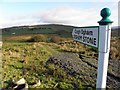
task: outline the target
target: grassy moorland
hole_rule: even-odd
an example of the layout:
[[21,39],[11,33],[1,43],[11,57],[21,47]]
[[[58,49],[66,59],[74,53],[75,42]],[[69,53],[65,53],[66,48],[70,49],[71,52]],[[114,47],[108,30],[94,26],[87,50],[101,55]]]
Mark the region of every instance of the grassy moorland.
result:
[[[59,45],[57,40],[54,39],[58,37],[53,38],[53,40],[50,42],[33,42],[29,41],[31,40],[30,38],[27,42],[25,37],[23,36],[14,37],[9,38],[9,41],[7,38],[3,44],[3,56],[2,60],[3,64],[3,87],[8,88],[9,86],[8,81],[12,79],[13,80],[18,80],[23,77],[25,77],[25,78],[28,83],[28,84],[32,82],[37,81],[39,78],[42,82],[42,84],[38,87],[41,88],[53,88],[57,87],[57,84],[59,84],[59,88],[68,88],[75,87],[71,84],[74,82],[75,83],[76,78],[69,75],[62,69],[57,66],[58,65],[51,64],[48,66],[46,66],[46,63],[49,58],[52,54],[62,53],[63,50],[67,50],[66,46],[63,46]],[[49,75],[50,71],[52,72],[56,67],[56,71],[54,71],[54,75]],[[21,60],[24,60],[24,63],[21,63]],[[64,77],[61,79],[60,81],[60,77]],[[56,42],[57,43],[52,43],[52,42]],[[65,83],[68,82],[69,82],[69,84]],[[83,45],[80,46],[83,47]],[[24,41],[23,38],[25,39]],[[29,39],[29,36],[28,37]],[[22,42],[21,40],[22,39]]]
[[[2,82],[2,87],[8,89],[11,87],[10,81],[13,80],[17,81],[18,80],[24,77],[28,84],[35,82],[39,80],[41,81],[41,85],[36,88],[50,88],[59,89],[78,88],[87,88],[88,82],[93,82],[91,85],[91,87],[95,87],[95,80],[93,80],[89,77],[85,77],[81,75],[81,76],[76,74],[74,76],[66,72],[65,69],[61,68],[59,65],[52,63],[47,64],[47,62],[52,55],[57,54],[64,54],[65,52],[70,53],[76,53],[85,56],[93,57],[94,59],[86,58],[80,59],[81,64],[83,61],[88,63],[85,65],[89,65],[89,61],[94,64],[96,63],[94,62],[98,55],[97,52],[97,50],[84,45],[77,42],[75,42],[68,38],[62,38],[57,36],[41,35],[23,35],[21,36],[9,36],[3,37],[3,41],[2,54],[2,77],[3,75]],[[111,46],[110,59],[116,60],[120,60],[120,38],[112,38],[111,43],[112,41]],[[86,69],[82,69],[81,72],[82,73],[88,73],[87,70],[90,72],[89,68],[87,66]],[[29,88],[34,88],[31,86],[29,86]],[[92,67],[91,70],[93,70]]]

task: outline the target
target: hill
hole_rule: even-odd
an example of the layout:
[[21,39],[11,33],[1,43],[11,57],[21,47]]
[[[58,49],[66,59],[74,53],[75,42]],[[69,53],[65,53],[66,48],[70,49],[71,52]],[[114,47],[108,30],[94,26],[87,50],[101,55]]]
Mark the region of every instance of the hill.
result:
[[[70,37],[72,30],[75,27],[71,26],[70,26],[50,24],[51,25],[47,25],[25,26],[21,26],[2,29],[3,35],[7,38],[3,38],[2,57],[2,71],[0,71],[3,77],[1,81],[0,87],[11,90],[10,89],[12,88],[11,82],[12,84],[12,81],[17,81],[21,79],[21,78],[25,78],[26,81],[29,86],[29,88],[35,88],[30,84],[39,80],[41,81],[41,85],[36,88],[51,88],[61,90],[61,89],[78,88],[83,88],[87,89],[88,88],[95,89],[96,84],[97,64],[98,53],[96,49],[89,47],[78,42],[76,42],[66,37]],[[120,39],[119,37],[112,37],[111,40],[111,48],[110,52],[108,72],[107,81],[107,88],[110,89],[115,88],[115,89],[119,88],[120,78],[119,74],[120,72],[119,68],[120,62]],[[118,31],[120,30],[112,27],[112,32],[114,28],[115,34],[116,36],[119,34],[115,31]],[[29,41],[32,40],[32,42]],[[43,38],[38,38],[41,37]],[[67,38],[62,38],[65,37]]]
[[[2,52],[2,70],[1,72],[3,76],[2,81],[2,88],[5,88],[5,90],[11,90],[12,85],[11,84],[13,80],[16,81],[24,77],[29,86],[29,88],[34,88],[34,87],[29,85],[32,85],[30,84],[39,80],[41,81],[41,85],[37,87],[42,89],[47,88],[55,89],[59,90],[63,89],[74,89],[72,88],[82,89],[80,88],[86,89],[88,88],[95,89],[96,82],[97,70],[98,54],[96,49],[86,46],[78,42],[73,41],[71,40],[59,43],[47,42],[22,42],[18,40],[17,41],[17,42],[14,41],[10,42],[6,41],[3,43]],[[120,49],[119,45],[120,39],[114,38],[113,38],[111,42],[112,42],[110,56],[108,71],[107,82],[107,88],[110,89],[115,88],[115,89],[119,88],[120,78],[119,74],[120,72],[119,68],[120,62],[120,55],[119,53]],[[20,36],[16,36],[17,39]],[[24,37],[26,36],[25,34]]]
[[31,34],[54,34],[61,35],[65,34],[69,35],[69,32],[71,36],[72,28],[73,30],[74,26],[61,25],[55,24],[48,24],[46,25],[40,25],[26,26],[21,26],[6,28],[2,29],[2,35],[16,35]]
[[[64,25],[54,24],[48,24],[44,25],[39,25],[25,26],[18,26],[14,27],[4,28],[2,30],[2,35],[17,35],[32,34],[55,34],[60,36],[64,36],[71,37],[71,34],[74,27],[75,29],[75,26]],[[120,36],[120,27],[112,27],[112,36]]]

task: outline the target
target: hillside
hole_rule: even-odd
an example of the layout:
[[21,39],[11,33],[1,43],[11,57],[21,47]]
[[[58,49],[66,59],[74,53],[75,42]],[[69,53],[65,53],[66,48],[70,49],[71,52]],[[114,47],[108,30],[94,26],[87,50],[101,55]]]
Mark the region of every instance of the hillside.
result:
[[[2,33],[3,37],[5,35],[17,35],[32,34],[55,34],[61,36],[71,37],[71,34],[74,27],[75,29],[75,26],[64,25],[54,24],[47,24],[45,25],[40,25],[26,26],[18,26],[14,27],[4,28],[2,29]],[[112,36],[120,36],[120,27],[112,27]]]
[[55,34],[59,35],[68,34],[66,35],[70,36],[73,28],[73,26],[62,25],[54,24],[49,24],[47,25],[41,25],[27,26],[20,26],[16,27],[6,28],[2,29],[2,35],[16,35],[31,34]]
[[[88,88],[95,89],[96,83],[98,55],[98,50],[74,41],[70,38],[73,27],[74,26],[56,25],[52,24],[50,25],[46,25],[28,26],[14,27],[2,29],[3,35],[2,59],[2,68],[0,72],[1,73],[3,77],[1,81],[0,87],[11,90],[13,87],[12,83],[16,82],[22,78],[24,78],[29,86],[29,88],[48,88],[62,90],[60,89],[78,88],[76,89],[83,88],[87,89]],[[119,68],[120,62],[120,37],[112,37],[111,40],[111,47],[110,51],[108,71],[107,82],[107,88],[111,89],[114,88],[119,88],[120,80],[120,72]],[[118,34],[119,29],[114,28],[111,30],[115,32],[111,34],[115,36],[119,36],[119,32]],[[30,84],[37,81],[39,80],[41,81],[41,85],[35,87]]]
[[[11,90],[13,81],[14,80],[15,82],[21,79],[21,78],[25,78],[26,82],[29,86],[29,88],[35,88],[30,84],[39,80],[41,81],[41,85],[36,88],[49,88],[59,90],[64,89],[68,89],[75,88],[79,89],[83,88],[87,89],[88,88],[95,89],[96,81],[97,67],[97,63],[98,57],[97,50],[90,47],[84,45],[78,42],[71,40],[56,42],[56,43],[44,41],[45,42],[32,42],[24,41],[23,38],[26,39],[25,37],[30,37],[25,35],[23,36],[14,36],[14,38],[10,38],[6,39],[9,41],[4,41],[3,45],[2,56],[2,76],[3,74],[2,83],[2,88],[8,89]],[[119,88],[120,78],[119,74],[120,56],[120,52],[119,54],[120,47],[119,45],[120,39],[114,38],[111,41],[111,49],[110,56],[108,73],[107,82],[107,88],[111,89],[114,88]],[[20,40],[22,37],[22,41]],[[8,40],[11,39],[11,41]]]

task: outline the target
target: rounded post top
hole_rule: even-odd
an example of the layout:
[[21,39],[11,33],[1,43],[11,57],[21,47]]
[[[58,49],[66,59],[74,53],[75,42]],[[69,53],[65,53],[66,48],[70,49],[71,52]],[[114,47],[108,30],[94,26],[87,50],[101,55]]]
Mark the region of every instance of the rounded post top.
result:
[[105,8],[101,10],[101,16],[104,18],[106,18],[110,16],[111,14],[111,12],[109,8]]
[[100,13],[102,17],[102,20],[98,22],[100,25],[108,25],[113,23],[114,22],[110,20],[109,17],[111,14],[111,12],[109,8],[104,8],[100,11],[102,12]]

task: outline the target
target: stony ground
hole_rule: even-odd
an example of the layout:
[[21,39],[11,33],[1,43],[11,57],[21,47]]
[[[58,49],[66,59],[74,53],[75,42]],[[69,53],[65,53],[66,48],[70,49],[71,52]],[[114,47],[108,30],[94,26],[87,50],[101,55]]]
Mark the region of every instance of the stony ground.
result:
[[[82,81],[83,79],[83,82],[87,82],[89,87],[91,87],[95,86],[96,82],[97,72],[97,59],[81,55],[77,54],[69,53],[65,53],[63,54],[56,54],[51,56],[47,62],[48,63],[53,63],[60,66],[62,68],[68,73],[72,75],[80,75]],[[120,61],[116,60],[109,60],[109,66],[107,80],[107,88],[120,88],[120,71],[119,69]]]
[[[41,85],[37,88],[54,88],[59,90],[63,89],[74,88],[86,88],[91,87],[89,88],[94,88],[96,87],[97,69],[97,65],[98,53],[97,49],[92,48],[74,41],[66,41],[58,43],[49,42],[26,42],[25,40],[21,41],[17,40],[9,40],[4,42],[2,53],[3,51],[3,55],[2,62],[3,68],[2,72],[3,76],[2,87],[7,88],[11,87],[10,86],[9,81],[12,80],[18,81],[20,79],[24,77],[28,84],[41,80]],[[120,62],[120,52],[119,54],[120,48],[120,38],[113,38],[111,41],[111,46],[109,65],[107,81],[107,88],[120,88],[120,72],[119,68]]]

